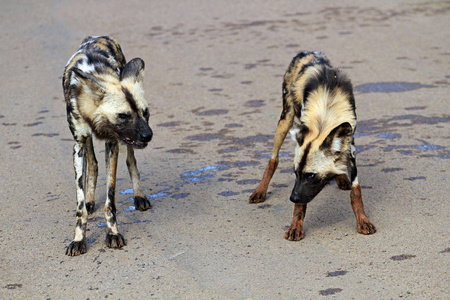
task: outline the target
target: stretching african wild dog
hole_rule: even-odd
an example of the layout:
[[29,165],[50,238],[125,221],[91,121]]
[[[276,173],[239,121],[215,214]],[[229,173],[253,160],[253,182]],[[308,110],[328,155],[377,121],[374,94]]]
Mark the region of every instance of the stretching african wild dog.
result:
[[136,209],[143,211],[152,207],[142,190],[133,148],[145,148],[153,135],[148,123],[149,115],[148,105],[144,97],[143,81],[144,71],[144,61],[137,57],[126,64],[125,58],[118,43],[111,37],[101,36],[95,37],[91,36],[84,39],[78,50],[70,59],[65,68],[63,78],[63,87],[67,110],[67,118],[71,132],[76,143],[73,149],[73,160],[75,172],[77,203],[75,237],[66,250],[66,254],[70,256],[86,253],[86,233],[87,215],[94,212],[94,197],[98,171],[97,162],[93,147],[92,134],[105,141],[106,147],[106,179],[107,193],[105,207],[105,213],[107,229],[106,246],[114,248],[119,248],[126,245],[124,238],[118,231],[115,202],[115,186],[118,155],[118,142],[124,142],[127,146],[127,157],[126,161],[134,191],[134,201]]
[[[294,163],[296,178],[295,184],[290,199],[295,204],[293,221],[285,235],[285,239],[297,241],[304,237],[303,224],[307,205],[323,188],[330,180],[335,179],[340,189],[351,189],[351,203],[356,219],[358,233],[371,234],[376,232],[375,226],[371,224],[365,213],[361,196],[361,189],[358,181],[353,134],[356,126],[356,115],[352,84],[345,74],[331,66],[324,54],[320,52],[302,52],[293,58],[284,76],[283,88],[283,108],[276,132],[271,158],[264,173],[262,180],[249,199],[250,204],[264,201],[270,181],[277,167],[279,150],[289,130],[296,144]],[[293,122],[296,117],[300,123]]]

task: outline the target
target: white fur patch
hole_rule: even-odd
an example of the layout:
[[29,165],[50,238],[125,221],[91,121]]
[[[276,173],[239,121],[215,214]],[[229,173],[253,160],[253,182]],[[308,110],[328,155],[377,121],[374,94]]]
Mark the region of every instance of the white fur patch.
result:
[[78,64],[78,66],[77,67],[82,71],[86,73],[91,73],[95,71],[95,66],[87,63],[87,59],[83,59],[82,62],[83,63]]
[[342,143],[341,139],[337,138],[334,138],[331,146],[331,150],[338,152],[340,152],[342,148]]
[[300,129],[298,128],[293,128],[289,130],[290,135],[292,140],[296,142],[297,142],[296,135],[297,137],[297,135],[300,131]]
[[351,154],[353,158],[357,157],[355,155],[355,150],[356,152],[355,147],[356,146],[352,145],[350,146],[351,150]]

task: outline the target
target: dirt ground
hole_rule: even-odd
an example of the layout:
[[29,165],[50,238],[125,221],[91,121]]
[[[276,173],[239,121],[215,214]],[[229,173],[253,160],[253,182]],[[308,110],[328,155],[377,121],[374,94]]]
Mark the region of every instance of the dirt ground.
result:
[[[243,1],[46,1],[0,1],[0,190],[0,299],[355,299],[449,299],[450,226],[449,217],[450,100],[450,1],[441,1]],[[126,58],[141,57],[146,63],[145,89],[151,112],[150,123],[155,135],[149,147],[136,153],[145,191],[154,208],[142,213],[133,210],[128,176],[122,154],[118,172],[117,197],[118,220],[128,245],[121,250],[106,249],[103,206],[106,193],[103,143],[96,141],[99,175],[95,213],[88,219],[88,253],[73,258],[64,253],[74,234],[76,202],[72,154],[73,141],[67,125],[61,79],[66,62],[87,35],[112,35],[120,42]],[[369,237],[357,233],[348,191],[340,191],[334,183],[324,189],[308,207],[304,240],[292,243],[283,237],[291,221],[293,205],[289,200],[295,177],[292,171],[294,143],[288,138],[282,148],[279,167],[269,187],[269,196],[265,203],[249,205],[248,198],[262,176],[270,154],[281,105],[281,79],[290,61],[300,50],[319,50],[350,76],[355,87],[358,121],[356,136],[358,170],[367,214],[379,230]]]

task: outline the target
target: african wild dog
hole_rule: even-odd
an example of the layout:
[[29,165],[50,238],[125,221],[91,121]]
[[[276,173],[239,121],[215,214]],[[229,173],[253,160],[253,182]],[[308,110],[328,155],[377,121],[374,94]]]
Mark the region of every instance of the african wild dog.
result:
[[[296,144],[294,166],[296,180],[290,199],[295,204],[292,224],[285,234],[285,239],[298,241],[304,237],[303,224],[307,205],[323,188],[330,180],[335,179],[340,189],[351,190],[351,203],[356,219],[358,233],[371,234],[376,232],[375,226],[371,224],[365,213],[361,196],[361,189],[358,181],[353,134],[356,126],[355,104],[352,85],[346,75],[339,70],[331,67],[330,63],[323,53],[304,51],[294,57],[285,74],[282,88],[283,98],[283,108],[274,139],[274,145],[271,158],[264,173],[262,180],[249,199],[250,204],[264,201],[270,181],[277,167],[279,150],[289,130]],[[293,121],[298,118],[299,123]]]
[[78,50],[70,59],[65,68],[63,78],[63,87],[67,110],[67,118],[71,132],[76,142],[73,149],[73,160],[75,172],[77,206],[75,235],[74,239],[67,248],[66,254],[70,256],[86,253],[86,233],[87,215],[94,212],[94,197],[98,171],[97,162],[93,147],[92,134],[105,141],[106,149],[106,179],[107,193],[105,207],[105,215],[107,228],[106,245],[112,248],[120,248],[126,244],[123,236],[119,233],[116,218],[115,195],[115,187],[117,163],[119,150],[118,143],[127,143],[127,156],[126,161],[134,191],[134,199],[135,209],[143,211],[152,207],[142,190],[133,148],[145,148],[152,137],[153,133],[148,124],[149,114],[148,105],[144,97],[143,81],[144,71],[144,60],[136,58],[127,63],[120,46],[113,38],[105,36],[91,36],[84,39]]

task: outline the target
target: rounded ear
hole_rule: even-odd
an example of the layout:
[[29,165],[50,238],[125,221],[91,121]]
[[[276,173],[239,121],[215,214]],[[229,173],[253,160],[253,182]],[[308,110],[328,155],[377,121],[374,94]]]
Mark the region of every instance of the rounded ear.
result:
[[353,129],[349,122],[345,122],[333,129],[324,141],[320,147],[321,150],[326,150],[326,149],[330,150],[334,152],[341,152],[344,146],[350,144],[353,138]]
[[126,80],[131,80],[135,83],[142,83],[144,75],[145,65],[144,61],[140,58],[134,58],[126,64],[123,70],[120,75],[120,79],[121,81]]

